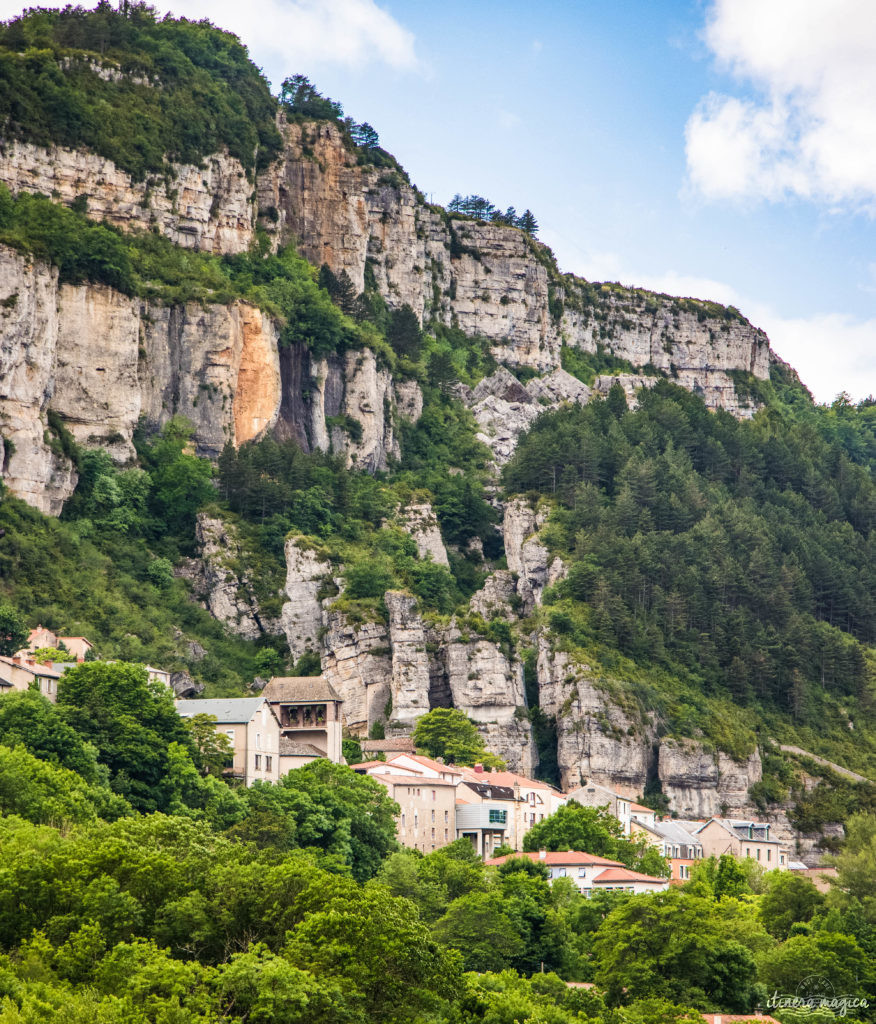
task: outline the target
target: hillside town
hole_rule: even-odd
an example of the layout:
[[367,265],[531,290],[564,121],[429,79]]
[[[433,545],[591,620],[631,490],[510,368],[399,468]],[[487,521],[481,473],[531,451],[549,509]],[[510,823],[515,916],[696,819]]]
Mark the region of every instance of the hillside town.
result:
[[[669,867],[665,878],[632,871],[621,862],[578,851],[528,851],[525,856],[546,866],[551,880],[568,876],[586,897],[600,891],[657,892],[690,880],[693,867],[705,858],[727,856],[752,861],[765,870],[793,871],[823,884],[830,869],[813,869],[794,859],[792,850],[770,834],[770,823],[717,817],[688,821],[662,814],[589,779],[565,794],[545,782],[508,770],[445,763],[417,751],[409,735],[357,741],[364,759],[349,764],[356,773],[377,780],[399,808],[395,823],[399,844],[425,855],[463,838],[488,866],[498,866],[524,850],[525,834],[569,802],[604,810],[618,821],[623,836],[657,851]],[[176,699],[174,708],[182,719],[206,715],[218,735],[227,740],[228,755],[223,777],[232,784],[275,783],[291,771],[318,759],[345,765],[343,701],[322,676],[272,677],[259,695],[245,697]],[[0,686],[4,692],[35,689],[52,702],[57,701],[58,684],[66,669],[96,656],[88,638],[58,635],[40,625],[31,631],[26,646],[11,657],[0,658]],[[169,687],[170,673],[144,665],[150,680]]]

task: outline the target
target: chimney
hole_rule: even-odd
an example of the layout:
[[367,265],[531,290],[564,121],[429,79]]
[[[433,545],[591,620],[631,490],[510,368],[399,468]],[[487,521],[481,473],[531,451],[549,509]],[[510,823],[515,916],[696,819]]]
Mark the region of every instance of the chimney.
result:
[[474,771],[477,773],[484,773],[484,767],[482,763],[476,763],[474,766]]
[[546,860],[546,855],[547,851],[544,849],[540,849],[539,852],[539,859],[542,860]]
[[493,767],[490,769],[491,773],[497,773],[497,768],[495,767]]

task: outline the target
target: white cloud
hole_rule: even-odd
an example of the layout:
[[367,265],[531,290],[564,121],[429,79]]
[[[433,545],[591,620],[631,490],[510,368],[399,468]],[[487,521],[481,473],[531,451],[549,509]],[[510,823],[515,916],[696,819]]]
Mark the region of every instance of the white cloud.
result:
[[688,169],[691,184],[708,198],[780,198],[791,195],[824,202],[869,206],[876,202],[876,5],[870,0],[713,0],[704,36],[720,67],[730,70],[747,89],[753,89],[758,98],[711,94],[704,98],[685,126]]

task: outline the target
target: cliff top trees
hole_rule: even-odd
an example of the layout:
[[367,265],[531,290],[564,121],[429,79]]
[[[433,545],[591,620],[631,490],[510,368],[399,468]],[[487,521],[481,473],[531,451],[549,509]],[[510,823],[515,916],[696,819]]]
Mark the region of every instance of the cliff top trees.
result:
[[532,212],[528,208],[522,215],[517,215],[516,209],[512,206],[503,211],[495,206],[491,201],[482,196],[476,195],[463,196],[457,192],[447,205],[448,211],[465,215],[480,220],[485,220],[500,224],[519,228],[535,238],[538,230],[538,223]]

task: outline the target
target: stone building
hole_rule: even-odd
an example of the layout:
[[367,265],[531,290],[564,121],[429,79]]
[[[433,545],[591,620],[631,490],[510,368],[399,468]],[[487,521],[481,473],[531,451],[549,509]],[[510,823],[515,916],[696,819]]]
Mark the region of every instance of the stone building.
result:
[[13,657],[0,656],[0,693],[7,693],[15,690],[23,691],[35,686],[41,694],[53,703],[57,701],[58,683],[65,669],[50,663],[40,664],[26,657],[17,655]]
[[[541,850],[517,855],[545,865],[551,882],[559,878],[570,878],[583,895],[588,897],[599,891],[621,891],[633,893],[644,893],[662,891],[669,887],[668,879],[650,876],[628,869],[620,862],[579,851],[564,851],[558,852]],[[498,866],[508,861],[509,855],[486,860],[488,866]]]
[[323,677],[273,677],[261,694],[277,715],[284,740],[284,758],[290,767],[297,767],[317,757],[325,757],[335,763],[342,763],[342,700]]
[[788,870],[789,852],[781,842],[770,837],[770,824],[744,820],[711,818],[694,833],[694,837],[702,844],[703,852],[705,857],[729,854],[740,859],[753,859],[767,870]]

